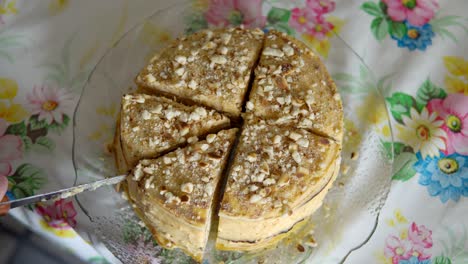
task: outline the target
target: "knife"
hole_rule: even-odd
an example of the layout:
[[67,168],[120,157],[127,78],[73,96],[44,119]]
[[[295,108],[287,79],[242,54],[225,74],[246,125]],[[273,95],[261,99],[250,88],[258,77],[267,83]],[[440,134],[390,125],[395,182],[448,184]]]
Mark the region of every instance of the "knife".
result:
[[27,197],[4,202],[0,202],[0,208],[5,207],[13,208],[17,207],[31,204],[39,202],[44,202],[50,200],[63,199],[74,196],[80,193],[87,191],[93,191],[103,186],[111,185],[119,183],[125,179],[127,175],[121,175],[112,177],[101,180],[72,187],[60,190],[42,194],[35,195]]

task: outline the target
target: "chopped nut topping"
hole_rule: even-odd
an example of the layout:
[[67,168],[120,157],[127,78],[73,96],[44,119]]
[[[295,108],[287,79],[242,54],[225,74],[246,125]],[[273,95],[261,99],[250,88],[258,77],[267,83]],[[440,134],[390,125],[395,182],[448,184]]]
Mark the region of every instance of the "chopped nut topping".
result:
[[263,198],[259,195],[257,194],[255,194],[251,196],[249,200],[250,203],[257,203]]
[[269,178],[265,180],[264,179],[263,184],[264,186],[268,186],[272,185],[276,183],[276,180],[271,178]]
[[208,144],[202,144],[201,146],[201,150],[204,151],[208,150],[209,146]]
[[175,73],[179,76],[182,76],[184,74],[185,70],[182,66],[180,69],[179,67],[176,71],[175,69]]
[[252,102],[248,101],[246,105],[246,109],[251,110],[255,109],[254,108],[254,104]]
[[262,55],[268,56],[281,57],[285,56],[284,55],[284,54],[281,50],[273,48],[267,47],[263,50]]
[[292,157],[298,164],[302,161],[301,154],[300,156],[299,152],[295,151],[292,153]]
[[221,39],[223,43],[224,44],[228,44],[231,38],[231,34],[227,34],[225,33],[221,35]]
[[282,143],[281,142],[281,136],[279,135],[275,135],[274,140],[273,138],[273,143],[276,144]]
[[296,141],[299,146],[306,148],[309,146],[309,140],[308,140],[304,138],[301,138]]
[[182,65],[186,64],[187,60],[188,59],[184,56],[176,56],[175,58],[176,62]]
[[247,155],[247,160],[250,162],[255,162],[257,159],[257,154],[254,152],[252,152]]
[[193,189],[194,189],[194,185],[191,183],[184,183],[183,185],[182,183],[181,190],[183,192],[188,193],[192,193]]
[[172,163],[172,159],[166,156],[164,156],[163,159],[164,164],[167,164],[165,165],[170,164]]
[[146,110],[145,109],[142,113],[142,118],[145,120],[147,120],[151,118],[151,114]]
[[197,82],[193,80],[192,80],[188,83],[188,87],[192,89],[196,89],[198,86]]
[[227,61],[226,57],[222,56],[216,55],[212,57],[211,58],[211,62],[218,64],[225,64]]
[[208,136],[207,134],[206,140],[208,143],[212,143],[216,138],[217,137],[216,134],[209,134]]
[[294,55],[294,50],[291,46],[287,45],[284,45],[282,49],[287,56],[291,56]]
[[290,138],[295,141],[297,142],[301,137],[302,139],[302,135],[294,132],[292,132],[289,134],[289,138]]

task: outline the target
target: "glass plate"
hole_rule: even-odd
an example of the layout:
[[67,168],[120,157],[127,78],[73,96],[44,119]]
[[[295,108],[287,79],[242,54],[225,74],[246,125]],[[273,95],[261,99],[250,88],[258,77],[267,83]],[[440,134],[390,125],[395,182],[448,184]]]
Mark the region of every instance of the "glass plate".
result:
[[[211,242],[208,247],[205,262],[216,263],[223,261],[227,263],[298,263],[308,259],[321,263],[339,263],[354,249],[365,243],[375,229],[379,212],[386,198],[390,185],[393,158],[386,153],[381,138],[382,125],[390,127],[385,101],[376,85],[367,85],[368,89],[359,94],[347,93],[345,89],[340,89],[345,111],[346,128],[344,142],[342,167],[349,168],[347,173],[340,173],[335,185],[328,194],[324,204],[296,234],[284,240],[274,249],[268,251],[252,253],[232,252],[221,252],[214,249]],[[75,184],[81,184],[117,174],[113,157],[107,150],[107,146],[112,141],[116,118],[122,94],[129,92],[134,86],[134,78],[154,53],[168,44],[169,40],[186,33],[195,31],[207,25],[196,20],[203,13],[189,1],[159,11],[126,33],[105,55],[96,66],[82,92],[74,117],[74,139],[73,160],[76,172]],[[107,245],[110,250],[124,263],[141,263],[145,260],[178,263],[189,263],[193,261],[179,250],[165,250],[158,246],[152,239],[150,234],[134,214],[131,207],[113,187],[106,187],[93,192],[81,193],[76,199],[82,210],[89,218],[88,222],[81,223]],[[360,72],[374,78],[371,72],[357,55],[337,34],[331,38],[330,54],[324,62],[332,75],[343,72],[359,74]],[[362,120],[363,111],[356,111],[366,101],[369,105],[368,115],[373,115],[375,109],[383,109],[385,120],[376,125]],[[275,5],[289,5],[288,1],[275,1]],[[271,9],[268,3],[264,3],[263,10]],[[391,142],[392,135],[386,139]],[[319,244],[314,245],[312,238]]]

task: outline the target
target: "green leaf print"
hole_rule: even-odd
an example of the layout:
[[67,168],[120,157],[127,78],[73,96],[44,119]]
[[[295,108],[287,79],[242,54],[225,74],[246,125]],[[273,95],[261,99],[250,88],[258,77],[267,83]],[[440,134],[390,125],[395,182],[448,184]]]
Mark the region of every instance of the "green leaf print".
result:
[[396,22],[392,21],[387,25],[389,26],[388,28],[390,35],[400,39],[403,38],[407,30],[405,24],[401,22]]
[[54,150],[55,148],[55,144],[50,138],[43,136],[36,138],[35,146],[36,145],[37,145],[46,149],[50,151]]
[[50,124],[48,128],[52,131],[58,134],[59,134],[68,126],[70,119],[67,114],[63,114],[63,118],[62,123],[58,123],[54,121],[52,124]]
[[281,22],[288,22],[289,18],[290,18],[291,12],[290,10],[274,7],[268,12],[267,19],[268,23],[273,24],[275,24]]
[[444,256],[438,256],[434,258],[433,261],[434,264],[452,264],[451,260],[448,257]]
[[416,104],[418,111],[421,111],[427,104],[429,100],[434,99],[442,99],[446,97],[447,95],[443,88],[438,87],[432,83],[428,78],[420,87],[417,92],[416,97]]
[[429,22],[432,27],[433,32],[439,35],[443,38],[447,37],[454,41],[455,42],[459,41],[458,40],[455,34],[449,31],[448,27],[455,27],[453,26],[460,28],[464,30],[467,35],[468,33],[468,28],[464,25],[463,18],[459,16],[452,15],[448,16],[439,16],[438,14]]
[[374,19],[371,24],[371,30],[378,41],[382,40],[387,36],[388,32],[388,23],[386,19],[379,17],[378,17]]
[[415,154],[406,152],[404,152],[399,155],[396,158],[394,162],[394,171],[396,171],[396,173],[392,176],[392,180],[397,180],[406,181],[412,178],[416,173],[416,172],[413,167],[414,163],[418,160]]
[[44,171],[41,169],[34,166],[30,164],[23,164],[17,168],[14,174],[10,177],[14,183],[11,188],[11,192],[13,193],[16,198],[21,198],[33,195],[45,182]]
[[23,147],[25,152],[28,152],[30,150],[33,145],[33,143],[30,137],[26,136],[21,136],[21,138],[23,142]]
[[13,57],[8,50],[14,48],[19,48],[23,46],[24,46],[21,42],[22,37],[21,36],[13,35],[4,35],[0,36],[0,58],[3,58],[7,60],[11,63],[15,62]]
[[[414,149],[413,151],[412,147],[408,146],[403,143],[399,142],[382,142],[383,145],[388,158],[394,157],[394,158],[404,152],[414,153]],[[392,144],[393,146],[393,156],[392,154]]]
[[38,115],[32,115],[29,120],[29,123],[31,130],[38,130],[42,128],[47,128],[48,124],[45,120],[38,120]]
[[195,13],[185,18],[187,27],[185,29],[185,33],[187,34],[191,34],[201,30],[204,29],[208,28],[208,24],[203,14],[201,13]]
[[452,227],[448,227],[444,226],[443,228],[446,232],[446,238],[437,242],[443,246],[443,250],[441,255],[435,258],[433,263],[444,263],[463,264],[468,263],[468,248],[466,247],[468,238],[466,226],[462,224],[463,230],[456,230]]
[[9,125],[5,133],[6,134],[16,135],[21,136],[25,136],[27,132],[26,124],[23,120],[22,122],[14,124]]
[[395,93],[390,97],[385,98],[390,105],[390,110],[395,120],[399,122],[399,123],[403,123],[402,118],[403,115],[410,116],[410,109],[416,105],[416,103],[414,99],[409,95],[399,92]]
[[366,2],[361,5],[361,9],[372,16],[383,17],[385,16],[385,13],[383,13],[381,7],[377,4],[373,2]]

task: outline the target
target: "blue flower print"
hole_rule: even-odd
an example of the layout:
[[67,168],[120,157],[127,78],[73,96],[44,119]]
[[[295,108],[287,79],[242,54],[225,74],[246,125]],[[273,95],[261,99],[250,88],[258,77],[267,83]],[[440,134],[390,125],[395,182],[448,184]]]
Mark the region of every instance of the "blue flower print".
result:
[[424,260],[419,260],[418,257],[413,256],[413,257],[409,258],[411,259],[405,260],[401,260],[397,263],[400,264],[430,264],[431,262],[431,260],[430,259]]
[[421,155],[418,151],[417,156],[418,160],[414,165],[414,169],[420,174],[419,183],[424,186],[427,186],[428,191],[431,196],[439,196],[440,200],[444,203],[450,199],[454,201],[459,201],[460,196],[468,197],[468,156],[460,155],[456,153],[446,156],[441,152],[439,157],[431,158],[430,156],[423,160]]
[[416,49],[424,51],[428,46],[432,45],[432,38],[434,37],[434,33],[430,24],[426,24],[422,26],[414,26],[405,21],[404,23],[406,27],[406,32],[401,39],[396,37],[392,35],[393,39],[397,40],[398,47],[403,48],[407,47],[410,51],[414,51]]

